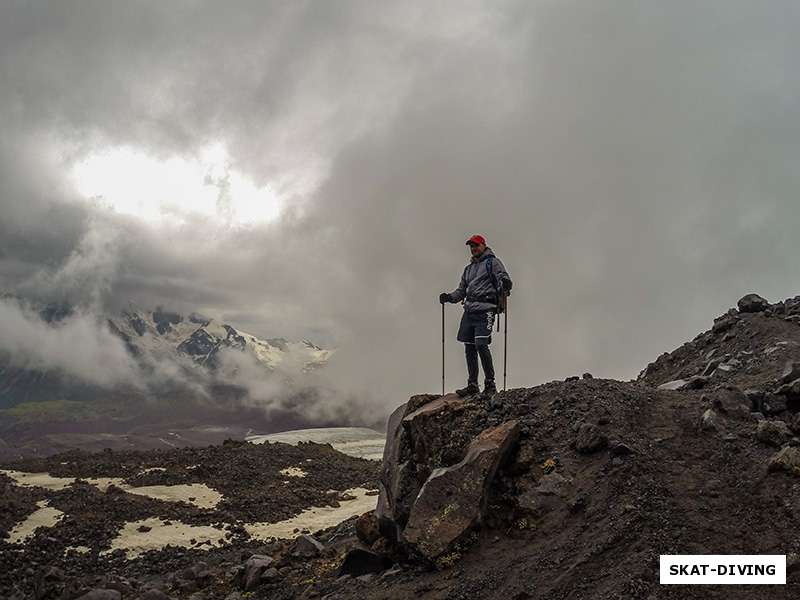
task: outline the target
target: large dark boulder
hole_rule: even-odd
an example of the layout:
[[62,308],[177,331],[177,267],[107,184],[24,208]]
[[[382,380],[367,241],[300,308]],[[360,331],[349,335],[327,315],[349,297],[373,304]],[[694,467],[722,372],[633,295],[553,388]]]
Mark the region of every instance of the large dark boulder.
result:
[[359,548],[355,548],[348,552],[339,568],[338,573],[339,576],[349,575],[353,577],[357,577],[368,574],[379,573],[387,569],[393,565],[393,561],[386,556],[378,554]]
[[498,426],[485,429],[472,441],[463,459],[457,464],[435,470],[426,481],[413,505],[408,522],[403,531],[403,540],[413,551],[432,561],[443,555],[466,536],[483,518],[491,483],[499,466],[517,439],[519,432],[518,421],[509,421]]
[[410,402],[395,409],[388,420],[386,441],[384,449],[381,473],[379,483],[379,496],[375,513],[381,533],[386,537],[392,540],[396,539],[398,534],[397,525],[404,524],[410,510],[410,497],[418,491],[413,465],[409,462],[410,454],[407,433],[402,426],[404,417],[411,409]]
[[242,575],[241,587],[246,591],[251,591],[261,584],[262,577],[268,569],[270,569],[274,561],[271,557],[264,555],[256,555],[251,556],[244,564],[244,569]]
[[742,297],[737,304],[739,312],[748,313],[763,312],[770,306],[768,301],[759,295],[754,293],[750,293]]
[[470,438],[467,403],[455,394],[443,396],[420,395],[412,397],[408,403],[395,410],[390,417],[387,428],[387,436],[379,485],[380,491],[376,512],[380,530],[385,537],[395,541],[407,521],[412,505],[424,483],[434,469],[445,464],[453,464],[461,458]]

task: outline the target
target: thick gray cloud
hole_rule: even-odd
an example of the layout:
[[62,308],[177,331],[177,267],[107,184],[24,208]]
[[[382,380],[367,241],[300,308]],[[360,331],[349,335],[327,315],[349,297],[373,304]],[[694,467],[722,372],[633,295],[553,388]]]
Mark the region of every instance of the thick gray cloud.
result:
[[[481,231],[509,267],[516,284],[510,312],[510,385],[527,385],[588,370],[597,376],[632,377],[652,358],[694,336],[741,295],[754,289],[774,299],[795,295],[799,216],[796,198],[800,78],[794,67],[800,54],[798,7],[792,2],[596,2],[388,3],[364,2],[332,3],[5,3],[0,10],[0,218],[0,281],[4,287],[49,296],[64,290],[94,306],[119,307],[130,301],[218,315],[257,335],[308,336],[341,349],[327,376],[346,397],[358,396],[380,413],[412,393],[437,389],[439,377],[439,291],[454,289],[467,255],[463,239]],[[80,200],[64,178],[72,163],[99,149],[127,145],[157,157],[191,156],[211,141],[226,144],[235,167],[261,183],[277,183],[292,199],[280,220],[266,225],[218,229],[199,217],[172,231],[99,210]],[[453,339],[460,308],[449,306],[448,319],[450,383],[462,382],[462,351]]]
[[38,315],[17,302],[0,299],[0,320],[3,324],[3,335],[0,339],[0,350],[4,358],[8,357],[13,367],[39,370],[58,369],[77,376],[87,382],[104,386],[121,385],[138,386],[140,382],[135,368],[120,339],[101,327],[91,315],[79,314],[67,320],[60,326],[52,326],[43,322]]

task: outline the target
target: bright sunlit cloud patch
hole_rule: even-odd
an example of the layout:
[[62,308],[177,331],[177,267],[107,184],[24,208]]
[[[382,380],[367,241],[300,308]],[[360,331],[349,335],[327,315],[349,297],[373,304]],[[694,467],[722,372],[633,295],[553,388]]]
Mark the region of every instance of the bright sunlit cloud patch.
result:
[[165,160],[155,158],[133,148],[121,147],[94,153],[75,165],[72,173],[78,192],[85,197],[123,214],[132,215],[151,222],[179,222],[190,216],[201,216],[215,219],[222,225],[259,223],[274,220],[280,213],[281,201],[269,186],[257,187],[251,179],[231,168],[227,152],[222,145],[214,145],[203,149],[198,158],[171,157]]

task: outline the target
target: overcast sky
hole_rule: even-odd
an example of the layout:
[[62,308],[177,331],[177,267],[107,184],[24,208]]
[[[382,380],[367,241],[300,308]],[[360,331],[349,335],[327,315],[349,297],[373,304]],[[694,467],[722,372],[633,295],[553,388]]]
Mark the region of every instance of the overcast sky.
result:
[[[4,0],[0,13],[0,289],[42,297],[64,297],[102,312],[133,303],[212,314],[258,336],[306,337],[341,349],[329,374],[342,389],[362,393],[378,412],[440,385],[440,292],[454,289],[468,256],[464,238],[480,232],[506,264],[515,283],[509,318],[509,385],[524,386],[587,371],[599,376],[632,379],[651,359],[695,336],[746,292],[756,291],[774,301],[800,293],[800,204],[797,197],[800,148],[800,6],[796,2],[704,1],[338,2],[69,1],[31,2]],[[209,148],[221,149],[225,164],[196,184],[216,197],[215,210],[202,212],[200,192],[170,187],[168,174],[203,162]],[[462,348],[454,339],[461,307],[447,306],[448,380],[453,387],[464,382]],[[163,195],[172,203],[163,218],[129,213],[117,199],[138,193],[145,203]],[[280,207],[272,220],[230,218],[248,202]],[[90,201],[80,176],[103,181]]]

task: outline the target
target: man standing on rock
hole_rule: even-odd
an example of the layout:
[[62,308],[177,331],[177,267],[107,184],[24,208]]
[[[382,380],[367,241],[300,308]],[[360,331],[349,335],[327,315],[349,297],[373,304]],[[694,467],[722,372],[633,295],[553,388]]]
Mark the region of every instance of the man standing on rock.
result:
[[464,344],[468,374],[467,386],[455,391],[461,397],[478,393],[479,356],[485,377],[483,397],[488,398],[496,393],[495,376],[490,347],[492,330],[499,305],[512,288],[512,282],[503,264],[486,244],[485,238],[480,235],[474,235],[465,242],[470,248],[471,260],[464,270],[458,288],[452,292],[439,294],[440,304],[463,302],[464,310],[459,328],[457,339]]

